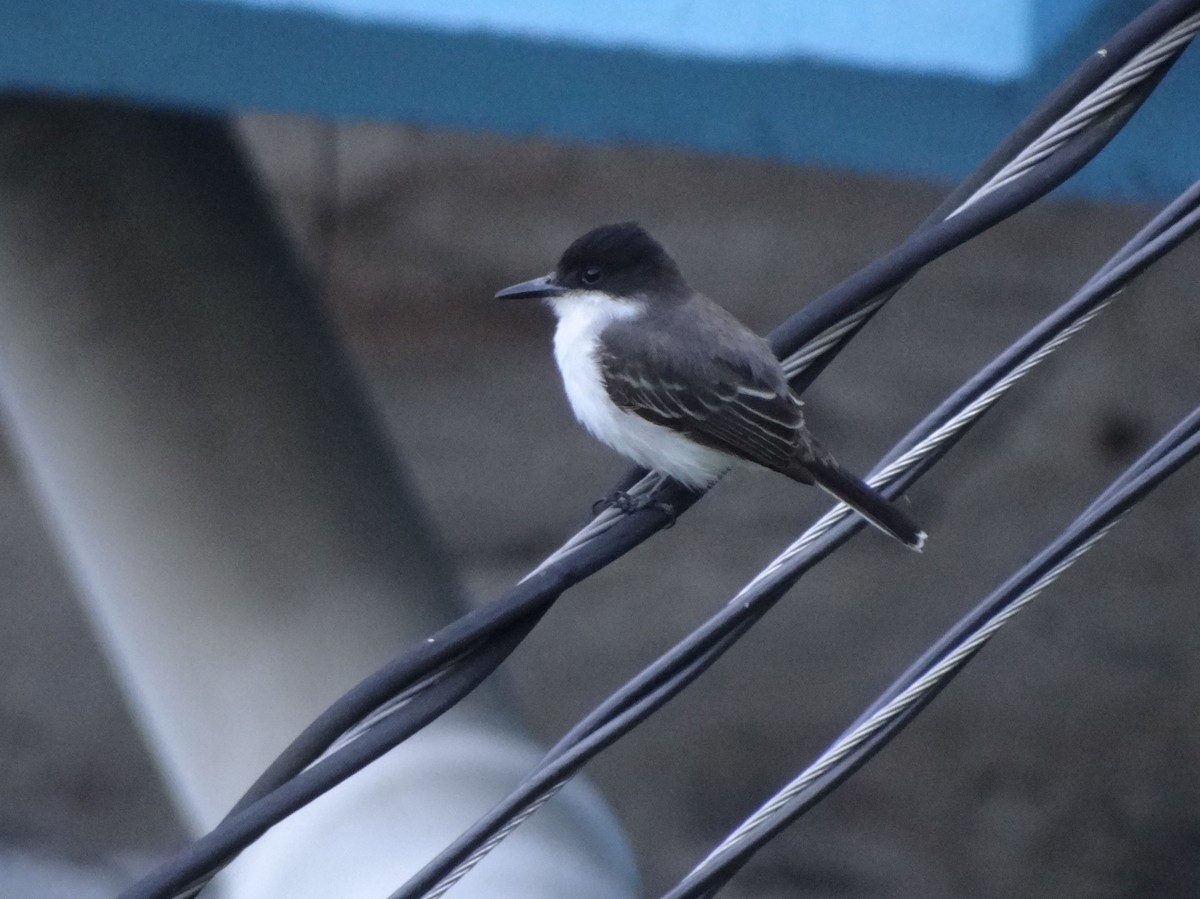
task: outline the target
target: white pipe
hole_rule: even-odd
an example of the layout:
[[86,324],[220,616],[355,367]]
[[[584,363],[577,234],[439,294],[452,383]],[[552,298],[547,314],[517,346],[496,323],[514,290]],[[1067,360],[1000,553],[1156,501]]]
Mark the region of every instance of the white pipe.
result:
[[[305,289],[226,130],[207,119],[97,105],[10,99],[0,103],[0,394],[9,429],[104,645],[184,815],[196,832],[210,829],[267,763],[326,704],[379,664],[419,640],[455,614],[459,592],[449,567],[310,294]],[[426,859],[429,821],[446,804],[480,813],[495,799],[496,779],[519,775],[516,727],[498,690],[490,686],[459,708],[439,739],[462,747],[438,752],[448,766],[435,772],[447,795],[433,789],[434,770],[418,744],[322,803],[320,830],[296,829],[292,846],[270,841],[292,869],[305,864],[339,881],[319,895],[365,896],[326,851],[344,827],[366,826],[400,854],[410,845]],[[573,843],[581,890],[595,877],[595,862],[621,867],[613,882],[630,884],[628,855],[611,851],[619,842],[591,800],[576,799],[551,837]],[[488,897],[579,894],[557,887],[554,893],[487,891]],[[487,789],[467,786],[474,771],[489,770]]]

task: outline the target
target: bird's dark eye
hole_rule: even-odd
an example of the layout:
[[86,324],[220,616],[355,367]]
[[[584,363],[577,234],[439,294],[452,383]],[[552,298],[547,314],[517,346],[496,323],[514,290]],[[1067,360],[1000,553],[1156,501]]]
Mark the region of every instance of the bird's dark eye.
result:
[[589,266],[581,272],[580,279],[584,285],[595,285],[600,281],[603,273],[601,267],[597,266]]

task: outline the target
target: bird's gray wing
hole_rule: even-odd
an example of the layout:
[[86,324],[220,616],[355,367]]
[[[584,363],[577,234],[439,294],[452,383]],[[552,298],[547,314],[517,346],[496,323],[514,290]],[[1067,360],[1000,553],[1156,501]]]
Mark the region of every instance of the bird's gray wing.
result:
[[598,354],[606,392],[618,407],[681,433],[695,442],[809,482],[802,461],[821,453],[804,429],[801,405],[780,374],[742,354],[709,349],[702,353],[689,353],[685,360],[663,351],[661,347],[631,332],[606,334],[605,349]]
[[809,435],[804,425],[800,402],[787,385],[783,372],[760,341],[749,332],[727,330],[718,337],[694,329],[667,342],[634,329],[637,323],[607,328],[598,358],[607,393],[618,407],[681,433],[696,442],[774,470],[805,483],[815,483],[856,510],[883,531],[920,550],[926,535],[910,517],[877,491],[844,469]]

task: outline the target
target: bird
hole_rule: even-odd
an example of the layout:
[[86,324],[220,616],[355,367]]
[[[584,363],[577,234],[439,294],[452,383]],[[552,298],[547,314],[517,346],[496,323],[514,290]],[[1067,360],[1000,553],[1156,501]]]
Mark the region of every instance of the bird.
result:
[[555,314],[554,354],[574,416],[597,439],[640,466],[666,474],[692,490],[706,489],[738,463],[768,469],[804,484],[816,485],[910,548],[920,551],[927,535],[905,512],[841,466],[807,429],[802,404],[769,344],[725,309],[690,286],[665,248],[635,221],[595,227],[570,244],[551,273],[499,290],[496,299],[542,299]]

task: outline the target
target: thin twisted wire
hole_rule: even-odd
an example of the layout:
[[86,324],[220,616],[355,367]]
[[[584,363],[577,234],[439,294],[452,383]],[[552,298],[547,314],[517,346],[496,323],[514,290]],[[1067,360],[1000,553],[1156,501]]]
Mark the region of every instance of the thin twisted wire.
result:
[[1067,141],[1091,125],[1098,117],[1116,104],[1147,78],[1155,74],[1161,64],[1188,43],[1200,29],[1200,12],[1185,19],[1136,55],[1017,155],[946,218],[951,218],[982,198],[1024,175],[1063,146]]
[[856,727],[833,743],[796,778],[774,796],[723,841],[688,875],[688,879],[699,877],[731,849],[767,824],[801,792],[809,787],[894,719],[916,704],[937,687],[1030,602],[1056,580],[1118,523],[1119,517],[1099,530],[993,616],[967,640],[960,644],[920,678]]
[[[624,513],[609,505],[597,515],[521,579],[522,583],[580,549],[611,528],[624,517]],[[658,472],[649,471],[625,492],[633,499],[650,495],[665,482],[666,476]]]
[[440,899],[481,861],[487,855],[516,829],[558,793],[568,781],[563,778],[547,788],[470,855],[431,890],[425,894],[426,899]]
[[418,695],[446,678],[468,653],[464,652],[450,658],[419,681],[385,702],[357,722],[340,736],[315,760],[310,764],[314,764],[335,754],[365,734],[378,724],[409,703]]
[[782,364],[787,380],[792,380],[826,352],[886,302],[888,295],[879,296],[843,318],[839,320],[807,342],[795,352],[783,359]]

